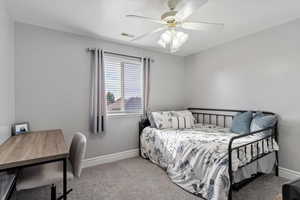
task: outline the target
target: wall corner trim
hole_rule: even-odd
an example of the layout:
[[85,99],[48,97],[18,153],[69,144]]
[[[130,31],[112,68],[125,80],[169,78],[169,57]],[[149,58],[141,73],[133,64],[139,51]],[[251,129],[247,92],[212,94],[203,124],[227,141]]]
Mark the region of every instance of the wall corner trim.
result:
[[139,149],[132,149],[130,150],[124,151],[111,154],[103,155],[91,158],[88,158],[83,161],[83,168],[85,168],[100,165],[107,163],[111,163],[117,161],[129,158],[137,157],[139,154]]
[[295,179],[300,178],[300,172],[296,171],[281,167],[279,167],[279,176],[287,179],[291,180]]

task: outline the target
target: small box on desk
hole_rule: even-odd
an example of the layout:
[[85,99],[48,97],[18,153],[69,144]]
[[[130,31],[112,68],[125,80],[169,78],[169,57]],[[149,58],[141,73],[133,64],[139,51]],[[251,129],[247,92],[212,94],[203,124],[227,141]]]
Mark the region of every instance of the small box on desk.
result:
[[12,125],[12,136],[13,136],[29,132],[30,131],[30,127],[28,122],[22,122],[20,123],[16,123]]

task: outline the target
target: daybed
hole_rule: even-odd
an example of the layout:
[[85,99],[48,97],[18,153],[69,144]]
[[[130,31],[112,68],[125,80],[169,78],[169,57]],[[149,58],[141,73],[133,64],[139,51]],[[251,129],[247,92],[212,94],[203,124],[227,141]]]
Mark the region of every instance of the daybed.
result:
[[[278,152],[279,148],[277,144],[278,128],[277,130],[278,123],[264,129],[252,132],[242,134],[232,133],[230,129],[232,121],[236,113],[247,112],[243,110],[209,109],[197,108],[189,108],[196,121],[192,128],[174,129],[171,128],[163,129],[151,127],[149,119],[144,119],[139,123],[140,135],[140,153],[142,157],[148,159],[166,170],[171,180],[185,190],[205,199],[210,200],[232,200],[232,189],[238,189],[262,173],[271,173],[274,167],[276,175],[278,175]],[[260,112],[266,115],[275,115],[274,113],[268,112]]]

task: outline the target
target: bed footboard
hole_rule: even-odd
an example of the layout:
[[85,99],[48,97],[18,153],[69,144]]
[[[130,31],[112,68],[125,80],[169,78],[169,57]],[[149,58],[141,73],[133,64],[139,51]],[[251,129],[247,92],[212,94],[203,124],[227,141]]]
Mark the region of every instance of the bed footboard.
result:
[[[245,167],[245,166],[274,152],[275,152],[276,159],[276,163],[275,172],[277,177],[278,175],[278,151],[274,150],[274,145],[273,141],[278,139],[277,138],[277,123],[273,126],[268,128],[253,132],[233,137],[231,139],[229,143],[228,150],[228,161],[229,165],[228,170],[230,181],[231,184],[228,196],[228,200],[232,200],[232,193],[234,182],[234,178],[232,166],[232,154],[235,150],[236,151],[238,160],[240,158],[240,154],[241,152],[245,154],[246,155],[250,155],[250,159],[246,159],[248,161],[239,166],[239,168]],[[259,134],[264,134],[264,136],[260,137],[260,138],[247,143],[243,143],[242,145],[234,145],[234,141],[250,136],[258,135]],[[269,150],[265,151],[265,147],[269,148],[267,149]],[[249,151],[251,152],[246,152]]]
[[[264,142],[269,140],[273,141],[273,139],[278,143],[278,122],[272,127],[268,128],[254,132],[233,137],[230,141],[228,149],[229,161],[229,168],[228,168],[230,180],[230,188],[228,196],[228,200],[232,200],[232,190],[234,185],[233,181],[232,158],[232,152],[237,150],[238,153],[242,150],[247,151],[247,146],[251,145],[251,159],[246,163],[242,166],[240,168],[245,166],[253,162],[266,156],[272,152],[265,153],[263,149],[262,153],[256,155],[253,153],[255,149],[257,153],[259,146],[254,144],[264,143]],[[226,127],[230,127],[230,126],[235,114],[239,112],[246,112],[247,110],[220,109],[202,108],[187,108],[191,111],[195,118],[197,123],[210,124],[214,124],[218,126]],[[233,142],[237,140],[247,136],[259,134],[266,131],[270,131],[271,133],[260,139],[240,146],[233,146]],[[276,162],[275,171],[276,176],[278,176],[279,170],[278,155],[278,151],[275,151]],[[271,115],[275,115],[277,114],[267,111],[263,111],[264,114]],[[273,142],[266,144],[269,145],[273,145]],[[240,185],[244,187],[244,184]],[[238,185],[238,190],[240,187]],[[257,111],[252,111],[255,112]]]

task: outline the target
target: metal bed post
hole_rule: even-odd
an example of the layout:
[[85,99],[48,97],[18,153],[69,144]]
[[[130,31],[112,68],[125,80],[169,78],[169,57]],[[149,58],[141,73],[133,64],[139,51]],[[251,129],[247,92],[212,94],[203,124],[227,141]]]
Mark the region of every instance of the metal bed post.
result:
[[234,138],[230,139],[228,151],[228,170],[230,182],[230,187],[228,193],[228,200],[232,200],[232,193],[233,179],[232,164],[232,147],[231,149],[232,145],[233,139]]
[[139,152],[139,156],[142,157],[141,148],[141,135],[143,128],[144,128],[143,123],[144,122],[140,121],[138,127],[139,125],[139,136],[138,140]]
[[[278,151],[275,151],[276,162],[275,173],[276,176],[279,176],[279,158]],[[275,135],[275,140],[278,144],[278,123],[276,123],[275,127],[275,131],[274,129],[275,133],[274,133]]]

